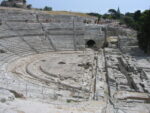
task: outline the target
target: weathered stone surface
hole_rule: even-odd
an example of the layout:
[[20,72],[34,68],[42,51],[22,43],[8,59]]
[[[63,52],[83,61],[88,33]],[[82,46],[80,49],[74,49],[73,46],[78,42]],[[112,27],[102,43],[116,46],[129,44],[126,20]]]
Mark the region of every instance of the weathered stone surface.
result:
[[12,93],[8,90],[1,88],[0,89],[0,102],[3,103],[7,102],[8,101],[13,101],[15,98],[14,94]]
[[[136,32],[126,29],[113,27],[113,26],[100,25],[92,24],[94,22],[95,18],[66,15],[50,15],[42,12],[21,10],[16,10],[0,9],[0,19],[3,23],[0,27],[0,84],[2,91],[0,88],[0,112],[4,111],[10,113],[10,112],[19,113],[39,113],[60,112],[65,113],[74,111],[78,113],[116,113],[142,113],[140,112],[149,113],[150,111],[149,103],[150,95],[150,57],[143,54],[137,47]],[[108,48],[102,49],[105,39],[105,38],[111,38]],[[39,103],[39,101],[45,101],[49,103],[46,107]],[[91,24],[84,24],[84,19],[91,20]],[[31,104],[30,99],[36,99],[37,102]],[[14,99],[14,95],[23,98],[21,99]],[[47,108],[47,112],[39,109]],[[29,104],[34,108],[30,109]],[[51,110],[48,109],[51,104]],[[113,41],[115,36],[115,44]],[[15,100],[12,102],[8,101]]]
[[149,101],[150,99],[150,95],[148,93],[144,93],[132,92],[122,91],[118,91],[118,93],[117,91],[115,95],[114,93],[114,97],[121,100],[131,99],[136,100],[140,100]]

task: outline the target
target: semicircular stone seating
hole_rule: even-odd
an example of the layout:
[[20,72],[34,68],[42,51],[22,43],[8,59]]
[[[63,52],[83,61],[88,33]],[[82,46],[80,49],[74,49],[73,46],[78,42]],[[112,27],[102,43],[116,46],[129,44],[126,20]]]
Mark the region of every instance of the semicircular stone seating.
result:
[[[82,22],[86,19],[91,20],[91,22],[95,22],[95,18],[91,17],[70,16],[66,15],[50,15],[45,13],[33,11],[21,10],[11,10],[2,8],[0,11],[0,20],[3,22],[0,26],[0,50],[2,51],[0,54],[0,69],[1,71],[0,76],[5,77],[1,79],[1,84],[12,89],[18,90],[22,93],[26,93],[27,96],[34,96],[25,91],[21,89],[28,89],[29,92],[36,93],[37,89],[41,86],[47,87],[46,91],[51,93],[55,96],[56,94],[58,98],[77,98],[81,100],[86,100],[91,98],[91,81],[93,72],[92,71],[92,67],[94,59],[93,56],[94,52],[90,51],[84,52],[86,45],[85,45],[87,40],[94,39],[92,40],[98,39],[99,43],[97,45],[102,46],[104,39],[104,32],[101,31],[102,26],[98,26],[86,25]],[[30,84],[36,84],[38,88],[33,88]],[[8,85],[3,82],[6,78],[7,82],[9,80]],[[16,85],[18,84],[27,84],[25,85]],[[73,51],[77,49],[79,51]],[[48,96],[50,95],[48,92]],[[12,86],[15,85],[15,87]]]

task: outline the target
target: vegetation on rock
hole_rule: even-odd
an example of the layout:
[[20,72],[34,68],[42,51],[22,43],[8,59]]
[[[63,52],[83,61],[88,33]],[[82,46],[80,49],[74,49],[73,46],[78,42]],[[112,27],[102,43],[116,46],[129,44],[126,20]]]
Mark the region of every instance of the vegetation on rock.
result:
[[119,9],[118,7],[118,10],[112,9],[110,9],[109,8],[108,13],[102,15],[97,13],[88,13],[88,15],[90,15],[98,17],[98,20],[103,19],[117,20],[120,21],[120,24],[126,24],[128,28],[129,27],[137,31],[138,32],[138,36],[137,36],[139,47],[146,53],[150,54],[150,10],[145,10],[147,11],[142,12],[139,10],[138,10],[133,13],[129,13],[129,12],[125,14],[122,14]]

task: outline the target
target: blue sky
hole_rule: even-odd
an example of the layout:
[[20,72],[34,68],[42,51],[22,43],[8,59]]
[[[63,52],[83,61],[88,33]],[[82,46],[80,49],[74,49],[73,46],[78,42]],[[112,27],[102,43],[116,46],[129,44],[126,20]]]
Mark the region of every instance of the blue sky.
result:
[[27,0],[28,2],[28,3],[32,4],[33,7],[42,8],[47,5],[53,7],[53,10],[64,10],[68,11],[83,12],[95,12],[102,13],[102,14],[107,12],[109,8],[117,9],[119,5],[121,12],[125,13],[126,12],[133,12],[139,9],[143,11],[143,10],[148,9],[150,8],[150,0]]

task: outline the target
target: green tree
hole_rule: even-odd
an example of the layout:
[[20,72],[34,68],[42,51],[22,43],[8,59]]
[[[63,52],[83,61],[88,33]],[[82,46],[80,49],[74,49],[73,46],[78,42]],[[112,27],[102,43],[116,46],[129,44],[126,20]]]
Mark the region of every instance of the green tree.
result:
[[134,13],[127,12],[125,15],[126,16],[133,18],[134,14]]
[[150,54],[150,10],[145,11],[142,15],[141,18],[140,28],[138,32],[138,37],[139,47],[143,50],[145,51],[143,52]]
[[140,21],[141,18],[141,12],[142,11],[138,10],[134,13],[133,17],[134,21],[134,28],[135,30],[139,30],[140,28],[141,19]]
[[52,7],[45,6],[44,9],[44,11],[52,11]]
[[121,18],[121,14],[119,6],[116,14],[116,18],[119,19]]
[[110,14],[105,14],[101,17],[104,19],[111,19],[112,18]]
[[118,12],[114,9],[109,9],[108,12],[113,15],[114,15]]
[[23,2],[25,5],[27,1],[25,0],[23,0]]
[[117,12],[115,9],[109,9],[108,12],[111,16],[112,19],[120,19],[121,15],[119,7],[118,8]]
[[121,22],[125,23],[127,26],[132,28],[136,30],[139,30],[140,28],[141,19],[140,21],[141,16],[141,11],[139,10],[134,13],[129,13],[129,12],[125,14],[123,18],[122,17]]
[[141,13],[141,12],[142,11],[138,10],[134,13],[133,17],[135,21],[140,21]]
[[96,18],[101,18],[102,15],[98,13],[87,13],[88,15],[98,17]]
[[32,7],[32,5],[30,4],[26,6],[28,7],[26,8],[31,9]]
[[117,11],[114,9],[109,9],[108,12],[111,16],[112,19],[117,19],[116,14],[117,16]]
[[123,18],[123,22],[129,27],[133,28],[134,26],[134,21],[132,17],[126,16]]

